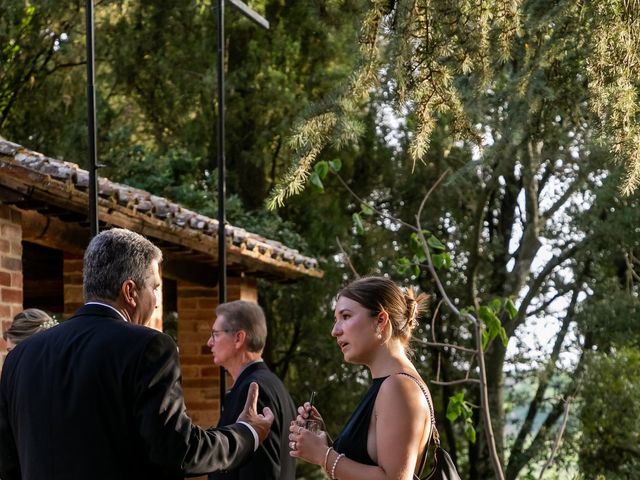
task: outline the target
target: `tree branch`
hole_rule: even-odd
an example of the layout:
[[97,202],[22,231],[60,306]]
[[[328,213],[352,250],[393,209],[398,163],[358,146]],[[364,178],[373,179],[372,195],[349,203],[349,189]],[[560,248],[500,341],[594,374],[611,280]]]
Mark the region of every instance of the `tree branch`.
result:
[[510,459],[507,468],[507,478],[515,478],[520,470],[524,466],[525,458],[522,454],[525,441],[529,436],[533,427],[536,416],[543,401],[544,394],[549,384],[556,363],[558,359],[567,333],[574,316],[580,292],[580,288],[575,288],[568,309],[556,338],[554,346],[544,369],[539,376],[538,386],[529,406],[527,413],[512,447]]
[[539,480],[543,480],[545,471],[551,464],[558,449],[568,421],[570,407],[575,397],[571,396],[566,399],[565,404],[561,426],[556,437],[552,450],[549,457],[547,461],[541,470],[539,477]]
[[505,326],[508,337],[512,336],[515,330],[523,321],[525,317],[527,309],[532,300],[538,295],[541,287],[546,279],[553,271],[557,267],[566,261],[567,259],[572,258],[584,242],[584,240],[576,244],[548,262],[540,273],[530,282],[528,291],[525,297],[522,301],[518,310],[518,313],[514,319]]
[[463,379],[448,381],[439,381],[433,380],[429,383],[434,383],[432,384],[442,386],[449,385],[455,385],[467,383],[472,383],[481,384],[481,380],[474,378],[467,378]]
[[504,475],[497,450],[489,408],[486,371],[484,353],[482,349],[482,327],[480,322],[472,315],[468,313],[462,314],[453,303],[446,292],[433,264],[429,246],[424,235],[421,225],[419,216],[416,215],[417,232],[426,254],[428,265],[428,269],[445,303],[456,316],[460,318],[466,319],[472,323],[474,327],[474,334],[476,346],[476,352],[478,357],[479,383],[481,403],[480,411],[481,410],[486,438],[491,462],[497,480],[504,480]]
[[422,340],[413,340],[417,343],[421,344],[425,346],[434,347],[450,348],[466,352],[475,354],[477,350],[469,348],[460,346],[453,344],[437,342],[433,342]]
[[353,191],[342,178],[338,173],[336,176],[345,189],[361,204],[367,205],[370,208],[377,214],[382,217],[399,223],[415,232],[416,227],[393,216],[385,213],[375,208],[374,206],[370,205]]
[[350,259],[350,257],[347,253],[342,244],[340,241],[339,237],[336,237],[336,242],[346,262],[353,274],[355,278],[360,278],[360,276],[354,267]]

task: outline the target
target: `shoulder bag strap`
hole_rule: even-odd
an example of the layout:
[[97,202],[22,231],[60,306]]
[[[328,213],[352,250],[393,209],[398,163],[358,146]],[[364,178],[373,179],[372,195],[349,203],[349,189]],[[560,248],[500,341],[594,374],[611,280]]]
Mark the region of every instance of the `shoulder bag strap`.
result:
[[431,419],[431,431],[422,460],[420,466],[420,472],[424,469],[428,455],[429,445],[432,438],[436,446],[440,448],[440,440],[439,433],[436,427],[434,409],[432,399],[429,390],[414,376],[404,372],[399,372],[400,375],[404,375],[410,378],[415,381],[424,394],[426,399],[429,406]]

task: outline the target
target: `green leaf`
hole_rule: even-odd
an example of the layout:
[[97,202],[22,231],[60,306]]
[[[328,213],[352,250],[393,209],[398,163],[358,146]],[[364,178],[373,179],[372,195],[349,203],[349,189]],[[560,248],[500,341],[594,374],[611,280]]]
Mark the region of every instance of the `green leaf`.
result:
[[332,173],[337,173],[341,170],[342,164],[342,163],[340,159],[336,158],[337,159],[331,160],[329,163],[329,167]]
[[452,398],[451,396],[447,409],[446,416],[449,420],[453,422],[454,421],[462,414],[462,409],[460,404],[461,403],[452,401],[453,396]]
[[324,179],[328,173],[329,171],[329,164],[325,161],[320,161],[314,165],[314,172],[322,179]]
[[476,442],[476,431],[471,422],[469,420],[466,425],[465,431],[465,435],[469,442],[474,443]]
[[486,306],[481,306],[478,311],[478,315],[485,325],[485,330],[483,330],[483,337],[482,339],[483,349],[485,348],[489,341],[493,340],[496,336],[500,336],[503,343],[505,346],[507,341],[506,332],[500,320],[492,309]]
[[316,171],[312,172],[309,178],[311,184],[321,191],[324,191],[324,186],[322,181],[319,176]]
[[507,313],[509,317],[509,319],[514,319],[518,313],[517,309],[511,299],[507,299],[504,306]]
[[361,203],[361,213],[368,216],[372,216],[374,213],[373,209],[367,204],[365,203]]
[[493,310],[486,306],[480,306],[478,313],[479,318],[489,327],[490,327],[496,323],[500,324],[500,321],[496,315]]
[[406,273],[409,268],[410,268],[412,264],[410,260],[406,257],[402,257],[398,259],[397,259],[395,263],[398,273],[402,274]]
[[364,234],[364,228],[361,217],[358,213],[353,213],[352,217],[357,233],[361,235]]
[[444,244],[437,238],[433,235],[431,235],[427,240],[427,244],[432,248],[436,250],[445,250],[446,248]]
[[455,421],[459,417],[465,414],[464,407],[465,402],[464,398],[465,392],[461,391],[452,396],[449,397],[449,401],[446,414],[447,418],[451,421]]
[[495,312],[499,312],[502,306],[502,301],[498,298],[493,298],[489,303],[489,307]]
[[432,257],[433,263],[436,269],[443,269],[447,270],[450,269],[452,263],[450,254],[446,252],[438,254],[434,254]]
[[417,233],[411,233],[409,241],[409,248],[411,252],[416,258],[417,262],[422,262],[426,261],[426,253],[422,243]]
[[412,267],[412,273],[414,277],[419,278],[420,276],[421,270],[419,265],[417,264],[413,264]]
[[503,344],[503,346],[505,346],[506,347],[508,343],[508,339],[507,337],[505,328],[501,326],[499,332],[500,337]]

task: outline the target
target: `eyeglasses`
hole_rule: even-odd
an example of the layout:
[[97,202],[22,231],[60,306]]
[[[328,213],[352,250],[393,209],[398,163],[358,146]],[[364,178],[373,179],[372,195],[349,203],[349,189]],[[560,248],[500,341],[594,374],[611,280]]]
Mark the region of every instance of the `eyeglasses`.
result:
[[214,341],[218,341],[219,337],[224,333],[234,333],[238,330],[230,329],[224,329],[218,330],[212,329],[211,332],[211,337]]

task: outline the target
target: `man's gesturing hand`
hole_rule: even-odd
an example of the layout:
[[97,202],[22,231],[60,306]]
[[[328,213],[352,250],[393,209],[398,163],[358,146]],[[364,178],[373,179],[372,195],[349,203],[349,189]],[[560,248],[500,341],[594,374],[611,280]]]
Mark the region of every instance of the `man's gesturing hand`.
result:
[[256,431],[258,435],[260,443],[262,443],[268,434],[274,419],[274,416],[270,408],[266,407],[263,410],[262,414],[257,413],[257,406],[258,392],[259,388],[257,383],[252,382],[249,389],[245,405],[243,410],[239,416],[237,421],[243,421],[249,423]]

